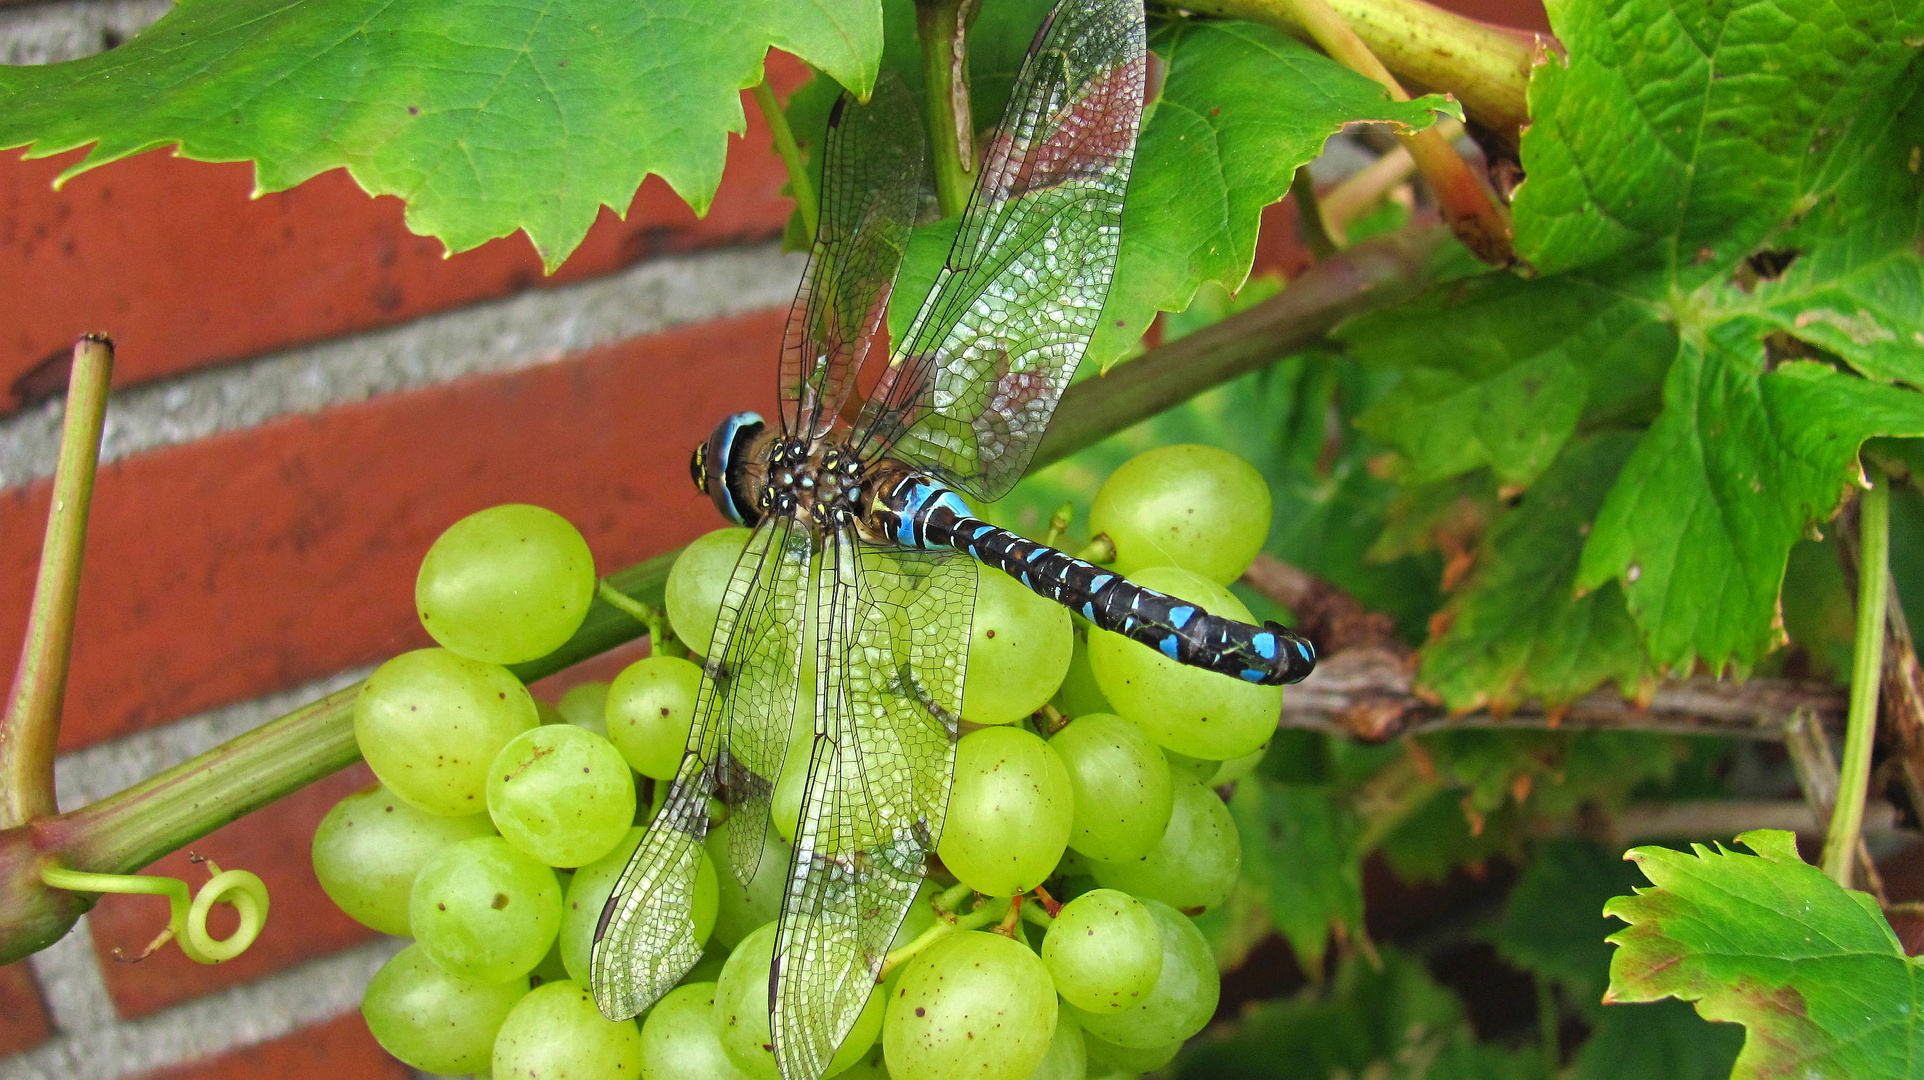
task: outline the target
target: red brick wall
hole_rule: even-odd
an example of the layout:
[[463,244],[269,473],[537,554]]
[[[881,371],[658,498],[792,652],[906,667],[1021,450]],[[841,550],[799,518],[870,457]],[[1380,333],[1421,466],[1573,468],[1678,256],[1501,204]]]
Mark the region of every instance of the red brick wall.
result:
[[[167,729],[193,714],[298,686],[423,643],[410,606],[414,567],[430,539],[459,516],[499,501],[537,501],[580,525],[602,566],[612,569],[677,545],[717,523],[686,482],[686,452],[721,414],[744,407],[770,408],[781,312],[774,308],[596,347],[533,366],[378,396],[131,455],[104,467],[96,490],[62,751]],[[55,193],[48,183],[67,160],[31,161],[0,153],[0,424],[58,391],[58,368],[77,333],[104,330],[119,343],[116,383],[122,389],[325,340],[346,338],[519,293],[585,282],[659,256],[765,243],[778,236],[788,212],[782,174],[751,102],[748,135],[735,141],[714,211],[699,221],[654,178],[644,184],[624,222],[608,211],[559,274],[547,279],[521,236],[452,257],[404,229],[396,199],[367,199],[337,170],[289,192],[250,201],[247,166],[196,164],[154,152],[83,175]],[[306,863],[311,828],[334,800],[368,780],[358,767],[202,839],[194,851],[262,874],[275,903],[265,935],[244,958],[216,968],[197,968],[169,949],[136,966],[111,961],[113,946],[136,951],[162,922],[158,900],[111,897],[89,919],[112,1022],[134,1023],[366,945],[373,936],[330,908]],[[154,1078],[408,1076],[384,1056],[351,1013],[248,1048],[209,1056],[177,1047]],[[48,500],[45,480],[0,491],[0,656],[17,654]],[[7,1055],[47,1043],[58,1020],[26,962],[0,968],[0,1074]],[[1544,25],[1535,0],[1456,0],[1465,10],[1530,28]],[[801,66],[776,56],[770,70],[784,90],[802,81]],[[199,882],[183,851],[152,868]],[[1281,237],[1265,246],[1264,260],[1283,264],[1296,257]]]

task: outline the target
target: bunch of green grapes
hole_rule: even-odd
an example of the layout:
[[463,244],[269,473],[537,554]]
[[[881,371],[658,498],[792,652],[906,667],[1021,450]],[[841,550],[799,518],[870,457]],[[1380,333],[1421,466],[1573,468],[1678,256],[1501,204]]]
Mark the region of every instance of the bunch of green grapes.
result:
[[[680,985],[634,1022],[602,1019],[586,986],[594,923],[685,751],[702,674],[697,662],[659,654],[633,663],[610,684],[577,685],[552,706],[538,705],[503,666],[553,650],[579,623],[595,585],[585,546],[564,520],[530,507],[497,507],[456,524],[428,553],[416,592],[424,623],[442,646],[390,660],[370,678],[357,711],[357,735],[381,785],[343,800],[316,830],[316,873],[342,910],[379,931],[416,938],[370,983],[362,1010],[377,1040],[405,1063],[440,1074],[779,1080],[769,1040],[768,974],[813,722],[799,718],[755,874],[744,884],[730,871],[729,820],[710,830],[692,918],[707,953]],[[997,571],[980,573],[949,812],[929,879],[896,938],[879,985],[827,1074],[852,1078],[1057,1080],[1134,1075],[1160,1068],[1212,1018],[1220,991],[1212,951],[1190,918],[1226,901],[1240,872],[1241,841],[1216,788],[1252,769],[1275,726],[1281,690],[1177,665],[1149,648],[1085,625]],[[1114,547],[1113,564],[1135,580],[1233,618],[1250,614],[1225,588],[1253,559],[1269,529],[1269,493],[1246,462],[1208,447],[1166,447],[1128,462],[1102,487],[1089,521]],[[718,607],[748,530],[723,528],[689,545],[667,581],[665,611],[677,637],[699,656],[710,648]]]

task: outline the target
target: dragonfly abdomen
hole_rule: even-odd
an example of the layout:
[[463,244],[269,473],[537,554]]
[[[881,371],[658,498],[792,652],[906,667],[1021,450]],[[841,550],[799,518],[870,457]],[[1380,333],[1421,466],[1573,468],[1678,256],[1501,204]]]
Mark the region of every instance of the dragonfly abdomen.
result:
[[1124,634],[1181,663],[1267,685],[1294,683],[1307,676],[1316,664],[1311,642],[1273,621],[1259,626],[1211,614],[1189,601],[1137,585],[1115,572],[977,519],[954,491],[926,476],[908,476],[893,486],[878,506],[889,536],[908,547],[952,547],[1010,575],[1029,589],[1066,606],[1100,628]]

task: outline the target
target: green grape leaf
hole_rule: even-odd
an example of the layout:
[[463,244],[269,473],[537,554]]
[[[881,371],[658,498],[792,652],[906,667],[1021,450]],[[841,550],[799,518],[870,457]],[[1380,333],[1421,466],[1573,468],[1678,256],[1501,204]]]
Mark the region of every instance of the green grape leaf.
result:
[[1641,880],[1633,867],[1586,839],[1552,839],[1537,844],[1525,869],[1505,901],[1501,917],[1491,929],[1490,937],[1504,961],[1560,986],[1571,1003],[1583,1010],[1593,1023],[1603,1010],[1602,1001],[1612,951],[1605,940],[1612,927],[1602,914],[1605,902],[1634,888]]
[[1842,888],[1799,858],[1791,833],[1759,829],[1737,838],[1756,855],[1695,845],[1692,854],[1659,847],[1636,848],[1628,854],[1654,886],[1610,901],[1604,913],[1630,924],[1607,939],[1618,947],[1610,966],[1609,1001],[1642,1002],[1671,997],[1693,1002],[1704,1019],[1742,1024],[1747,1034],[1732,1075],[1734,1080],[1780,1076],[1860,1078],[1924,1077],[1924,1057],[1918,1054],[1924,967],[1907,955],[1871,896]]
[[1413,130],[1428,126],[1438,114],[1459,115],[1456,105],[1435,94],[1407,102],[1390,101],[1381,87],[1273,28],[1250,23],[1181,20],[1153,32],[1149,46],[1167,63],[1161,93],[1144,119],[1124,215],[1118,268],[1101,321],[1085,358],[1102,371],[1120,360],[1145,332],[1158,311],[1182,311],[1203,282],[1215,281],[1233,292],[1241,287],[1253,264],[1260,211],[1285,196],[1296,169],[1318,155],[1326,139],[1350,122],[1387,122]]
[[1358,418],[1359,427],[1403,455],[1402,481],[1415,485],[1443,480],[1486,466],[1504,483],[1523,487],[1535,481],[1579,426],[1652,412],[1665,358],[1674,354],[1674,333],[1624,292],[1566,275],[1534,282],[1497,272],[1438,286],[1413,302],[1350,321],[1336,334],[1352,355],[1370,364],[1400,367],[1406,374],[1397,386]]
[[1924,40],[1924,7],[1873,0],[1635,0],[1619,3],[1550,0],[1548,14],[1569,58],[1540,65],[1529,88],[1530,124],[1521,143],[1528,178],[1514,195],[1516,250],[1543,275],[1620,256],[1662,262],[1678,287],[1689,288],[1728,269],[1774,232],[1815,205],[1855,164],[1861,127],[1883,122],[1882,97]]
[[1334,787],[1280,784],[1256,775],[1239,782],[1229,804],[1243,844],[1243,878],[1265,901],[1271,924],[1286,938],[1304,970],[1319,970],[1332,929],[1351,935],[1362,927],[1362,876],[1357,823],[1352,812],[1339,802]]
[[1623,464],[1638,443],[1634,432],[1608,431],[1566,446],[1553,468],[1522,496],[1520,503],[1499,516],[1487,536],[1476,570],[1445,605],[1443,630],[1424,645],[1418,679],[1456,711],[1487,707],[1503,712],[1535,697],[1554,707],[1572,700],[1606,680],[1615,680],[1628,692],[1655,677],[1621,590],[1613,580],[1580,597],[1574,595],[1584,536]]
[[583,0],[558,11],[542,3],[462,0],[184,0],[168,15],[118,49],[85,59],[39,67],[0,67],[0,147],[30,146],[37,157],[93,144],[68,175],[165,144],[198,161],[254,161],[258,192],[279,191],[341,166],[370,194],[402,197],[409,227],[459,252],[521,228],[551,270],[577,246],[604,204],[624,213],[645,175],[658,174],[700,214],[719,185],[729,134],[746,130],[739,91],[758,83],[768,47],[788,50],[865,93],[876,78],[883,26],[877,0]]
[[1420,738],[1438,775],[1467,790],[1466,810],[1489,816],[1512,806],[1526,807],[1541,817],[1556,818],[1571,815],[1588,802],[1607,807],[1621,804],[1642,782],[1668,782],[1689,746],[1681,737],[1626,731],[1546,731],[1466,729],[1428,733]]
[[1790,547],[1810,525],[1828,519],[1842,500],[1860,443],[1873,436],[1924,436],[1924,395],[1851,377],[1823,364],[1797,361],[1766,371],[1762,336],[1757,324],[1732,320],[1701,345],[1686,341],[1665,385],[1665,411],[1632,454],[1599,512],[1579,567],[1577,587],[1589,590],[1620,579],[1631,611],[1645,630],[1652,661],[1682,671],[1700,657],[1717,670],[1729,663],[1742,672],[1784,639],[1777,601]]
[[[1518,246],[1539,273],[1526,281],[1499,272],[1434,288],[1417,302],[1358,321],[1340,332],[1351,355],[1402,378],[1359,422],[1399,452],[1392,475],[1414,487],[1488,470],[1510,491],[1548,485],[1580,432],[1645,429],[1620,469],[1598,460],[1583,493],[1590,517],[1523,504],[1484,537],[1479,575],[1426,655],[1424,676],[1453,706],[1506,706],[1537,693],[1554,705],[1610,679],[1638,683],[1654,670],[1748,670],[1785,639],[1778,605],[1790,546],[1833,514],[1855,479],[1857,447],[1869,437],[1920,435],[1924,398],[1888,383],[1924,383],[1924,172],[1916,165],[1924,139],[1924,9],[1810,0],[1632,1],[1627,8],[1553,2],[1552,22],[1571,54],[1538,70],[1515,213]],[[1640,658],[1622,632],[1621,602],[1644,646]],[[1421,541],[1403,534],[1387,550],[1419,550]],[[1581,542],[1573,579],[1568,554]]]

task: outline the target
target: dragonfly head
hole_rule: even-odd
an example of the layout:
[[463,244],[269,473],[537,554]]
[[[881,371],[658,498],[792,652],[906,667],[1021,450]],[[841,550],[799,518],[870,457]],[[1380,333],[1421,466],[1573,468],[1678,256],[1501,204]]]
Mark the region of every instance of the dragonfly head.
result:
[[706,439],[696,445],[690,462],[691,474],[697,489],[710,496],[718,510],[730,521],[742,525],[753,525],[760,515],[735,482],[741,474],[738,468],[752,443],[765,427],[764,419],[755,412],[741,412],[725,418]]

